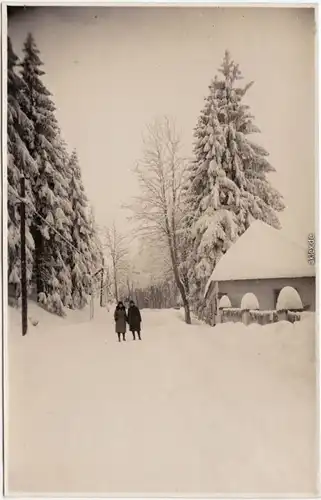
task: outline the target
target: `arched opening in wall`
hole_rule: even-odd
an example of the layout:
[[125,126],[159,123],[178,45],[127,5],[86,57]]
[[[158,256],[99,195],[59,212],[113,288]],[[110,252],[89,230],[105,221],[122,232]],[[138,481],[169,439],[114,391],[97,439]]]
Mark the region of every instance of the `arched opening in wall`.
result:
[[[276,306],[279,295],[281,291],[284,287],[280,287],[282,288],[275,289],[273,290],[274,298],[274,309],[276,309]],[[300,296],[299,290],[295,287],[291,287],[294,288],[299,294]]]
[[215,310],[217,313],[220,306],[220,304],[222,297],[227,297],[230,302],[230,298],[227,293],[218,291],[217,295],[214,298],[215,306]]
[[252,292],[248,292],[243,295],[240,306],[241,310],[245,311],[246,310],[256,310],[260,309],[260,307],[258,299],[256,295]]
[[223,292],[220,292],[220,290],[217,294],[217,299],[218,303],[219,303],[222,297],[227,296],[230,300],[230,298],[227,293]]
[[229,297],[228,294],[221,294],[221,296],[219,299],[218,304],[218,308],[221,309],[230,308],[231,306],[231,302]]

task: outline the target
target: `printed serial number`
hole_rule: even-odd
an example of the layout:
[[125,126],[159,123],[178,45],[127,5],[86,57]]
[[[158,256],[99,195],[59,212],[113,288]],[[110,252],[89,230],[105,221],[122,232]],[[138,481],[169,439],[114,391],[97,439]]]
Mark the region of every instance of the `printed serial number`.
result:
[[307,255],[308,263],[311,265],[315,265],[315,235],[312,233],[311,232],[308,236],[308,257]]

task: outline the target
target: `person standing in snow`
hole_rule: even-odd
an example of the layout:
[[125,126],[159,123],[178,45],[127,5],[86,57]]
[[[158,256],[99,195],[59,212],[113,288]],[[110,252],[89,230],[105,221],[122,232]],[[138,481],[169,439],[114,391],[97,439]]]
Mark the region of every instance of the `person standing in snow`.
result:
[[133,300],[131,300],[130,303],[128,311],[128,320],[129,328],[133,335],[133,340],[135,340],[136,339],[135,334],[137,332],[139,340],[141,340],[141,316],[140,312],[138,308],[135,304]]
[[126,333],[126,325],[127,317],[126,310],[124,304],[120,301],[117,305],[114,313],[115,325],[115,329],[118,336],[118,341],[121,342],[121,334],[123,338],[123,341],[126,341],[125,335]]

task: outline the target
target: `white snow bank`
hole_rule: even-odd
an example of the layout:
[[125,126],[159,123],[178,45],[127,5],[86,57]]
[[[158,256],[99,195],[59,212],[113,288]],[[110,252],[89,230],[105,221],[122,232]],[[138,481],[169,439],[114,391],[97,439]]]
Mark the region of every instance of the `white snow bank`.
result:
[[299,293],[294,288],[290,286],[285,286],[280,292],[277,301],[276,307],[277,311],[288,310],[302,310],[303,308],[302,302]]
[[[30,300],[28,302],[28,330],[27,334],[30,334],[41,331],[55,331],[62,327],[69,327],[72,325],[83,323],[90,320],[90,305],[87,306],[81,310],[73,310],[65,309],[66,314],[65,318],[51,313],[46,310],[34,301]],[[12,335],[13,334],[21,335],[21,309],[19,308],[8,306],[8,331]],[[100,314],[101,309],[106,312],[107,308],[100,308],[99,303],[99,299],[96,299],[94,306],[94,317]]]
[[261,361],[265,360],[275,369],[281,370],[283,372],[290,372],[295,373],[301,376],[310,378],[315,376],[315,358],[316,354],[315,347],[315,338],[316,332],[315,317],[315,313],[305,313],[301,315],[301,321],[293,323],[286,321],[282,321],[265,325],[260,325],[256,323],[247,326],[242,323],[236,323],[228,322],[219,324],[213,329],[216,335],[223,335],[227,343],[233,347],[233,349],[241,355],[246,351],[246,355],[255,356],[259,354]]
[[223,295],[225,296],[222,296],[219,302],[219,308],[229,308],[231,307],[231,303],[229,297],[227,295]]
[[250,293],[246,293],[242,298],[241,303],[241,310],[254,310],[259,309],[259,303],[257,298],[254,293],[248,292]]
[[[294,496],[313,497],[315,492],[316,398],[314,352],[314,315],[304,313],[302,323],[292,324],[283,322],[263,327],[256,325],[246,327],[241,324],[223,324],[212,328],[203,324],[186,325],[179,310],[143,310],[142,342],[132,341],[129,334],[126,343],[117,343],[112,312],[96,307],[94,321],[80,322],[81,312],[65,320],[47,314],[24,338],[9,330],[8,340],[9,372],[9,429],[7,449],[8,457],[6,471],[9,494],[16,497],[23,492],[35,496],[104,496],[121,497],[132,496],[163,497],[262,496],[275,497]],[[10,312],[11,327],[20,323],[19,311]]]

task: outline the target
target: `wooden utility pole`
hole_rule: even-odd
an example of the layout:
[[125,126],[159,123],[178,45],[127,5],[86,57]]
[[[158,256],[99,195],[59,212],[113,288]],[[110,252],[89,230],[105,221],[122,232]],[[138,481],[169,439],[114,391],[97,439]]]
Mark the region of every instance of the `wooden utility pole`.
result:
[[104,307],[103,302],[103,295],[104,277],[104,256],[102,259],[101,280],[100,281],[100,307]]
[[94,316],[94,295],[92,292],[91,296],[90,305],[90,320],[92,320]]
[[21,296],[22,318],[22,334],[23,336],[27,334],[28,325],[27,296],[27,280],[26,257],[26,235],[25,228],[26,224],[25,215],[25,178],[22,176],[20,180],[21,192],[20,215],[20,227],[21,249]]

